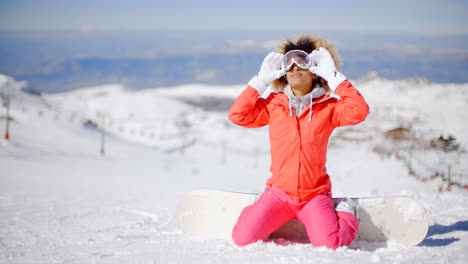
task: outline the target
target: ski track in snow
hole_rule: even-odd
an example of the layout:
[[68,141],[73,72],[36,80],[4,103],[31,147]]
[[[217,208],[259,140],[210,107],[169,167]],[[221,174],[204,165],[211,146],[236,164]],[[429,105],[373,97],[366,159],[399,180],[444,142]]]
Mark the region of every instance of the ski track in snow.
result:
[[[287,241],[278,243],[260,242],[241,248],[229,240],[202,239],[185,234],[177,225],[174,213],[178,199],[188,190],[208,188],[260,193],[269,174],[268,128],[243,129],[229,123],[226,112],[205,111],[177,100],[181,97],[208,97],[213,95],[232,100],[242,91],[244,85],[221,87],[197,85],[134,92],[119,86],[105,86],[82,89],[67,93],[34,97],[20,92],[21,83],[0,74],[0,91],[5,91],[7,82],[15,95],[11,106],[10,141],[0,140],[0,263],[311,263],[453,263],[466,263],[468,248],[468,190],[454,187],[452,192],[438,192],[439,178],[423,182],[408,176],[408,170],[403,162],[392,157],[383,157],[371,150],[381,140],[380,132],[402,125],[410,125],[420,135],[447,133],[453,134],[464,149],[468,146],[467,136],[468,85],[418,83],[410,81],[392,81],[376,78],[355,84],[371,106],[371,114],[365,122],[355,127],[341,128],[331,138],[327,164],[335,195],[362,196],[406,195],[416,199],[427,209],[430,223],[429,235],[419,246],[409,247],[390,241],[386,243],[368,243],[357,241],[350,246],[333,250]],[[103,114],[107,131],[104,156],[100,156],[100,134],[97,128],[82,126],[87,119],[99,125]],[[453,163],[454,169],[465,171],[466,155],[461,153],[458,161]],[[0,116],[2,124],[5,120],[3,111]],[[435,163],[431,155],[426,162]]]

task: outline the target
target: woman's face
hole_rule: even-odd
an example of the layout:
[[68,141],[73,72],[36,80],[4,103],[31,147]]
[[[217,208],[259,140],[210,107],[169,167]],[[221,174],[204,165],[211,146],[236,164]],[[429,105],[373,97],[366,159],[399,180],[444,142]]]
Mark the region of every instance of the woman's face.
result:
[[313,83],[315,78],[316,80],[316,76],[307,69],[303,69],[299,68],[295,63],[290,70],[286,72],[286,77],[289,84],[292,88],[299,87],[310,87],[311,91]]

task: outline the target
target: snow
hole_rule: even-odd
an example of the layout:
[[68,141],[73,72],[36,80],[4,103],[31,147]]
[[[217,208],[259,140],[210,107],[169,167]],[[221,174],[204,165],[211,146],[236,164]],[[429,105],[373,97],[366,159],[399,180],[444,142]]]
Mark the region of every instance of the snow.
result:
[[424,209],[417,204],[419,203],[411,203],[409,204],[403,200],[399,201],[395,201],[392,206],[402,215],[405,222],[417,221],[418,219],[422,219],[424,218],[426,213]]
[[[468,249],[468,192],[463,186],[467,184],[468,106],[468,84],[440,84],[419,80],[390,81],[376,76],[353,82],[367,100],[372,112],[365,122],[356,126],[336,129],[330,141],[327,168],[332,178],[334,196],[384,196],[404,195],[417,199],[428,211],[430,228],[428,236],[419,246],[409,247],[390,241],[386,243],[365,243],[359,241],[335,251],[325,248],[314,248],[307,244],[285,242],[280,244],[261,242],[241,248],[229,240],[202,239],[186,235],[178,226],[174,215],[177,202],[185,192],[196,189],[209,188],[248,192],[261,192],[269,175],[268,128],[248,129],[237,127],[227,120],[227,110],[212,110],[203,107],[208,99],[232,102],[245,87],[241,85],[226,86],[190,85],[133,91],[117,84],[79,89],[68,93],[33,96],[21,91],[25,84],[0,74],[0,94],[11,96],[10,140],[0,139],[0,263],[254,263],[357,263],[466,263]],[[457,151],[447,152],[403,142],[387,142],[381,133],[399,127],[410,128],[422,142],[435,137],[453,135],[460,146]],[[447,182],[441,177],[428,177],[437,171],[446,175],[450,165],[453,181],[461,184],[446,191]],[[104,156],[100,156],[102,125],[106,131]],[[5,108],[0,108],[0,132],[4,133]],[[83,126],[87,120],[95,125]],[[414,170],[414,175],[408,176],[409,169]]]

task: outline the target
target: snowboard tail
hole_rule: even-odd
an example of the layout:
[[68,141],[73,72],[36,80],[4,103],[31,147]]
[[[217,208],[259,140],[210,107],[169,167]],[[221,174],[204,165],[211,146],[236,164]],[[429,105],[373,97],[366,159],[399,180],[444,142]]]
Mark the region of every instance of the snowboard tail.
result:
[[[392,240],[411,246],[416,245],[423,241],[428,231],[428,221],[426,210],[415,200],[408,197],[401,196],[393,197],[352,198],[358,203],[358,211],[357,215],[360,225],[357,240],[372,242],[381,242]],[[232,230],[242,210],[256,201],[260,195],[205,189],[198,189],[185,194],[178,203],[176,215],[179,224],[184,231],[192,235],[209,238],[218,238],[231,239]],[[307,233],[303,224],[296,219],[292,219],[270,235],[270,238],[282,238],[301,241],[308,240]],[[339,198],[334,198],[335,204]]]

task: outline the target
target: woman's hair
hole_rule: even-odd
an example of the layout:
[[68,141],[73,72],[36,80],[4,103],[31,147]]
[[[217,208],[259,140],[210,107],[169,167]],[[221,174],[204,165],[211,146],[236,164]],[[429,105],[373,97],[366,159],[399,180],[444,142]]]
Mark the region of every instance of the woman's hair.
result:
[[[316,35],[310,34],[298,37],[296,41],[294,42],[289,39],[286,39],[284,44],[278,48],[277,52],[284,54],[292,50],[300,50],[304,51],[309,54],[314,50],[316,50],[321,47],[327,49],[330,53],[333,59],[338,70],[341,65],[341,60],[335,48],[330,44],[328,40],[318,38]],[[273,87],[276,92],[282,91],[287,84],[288,83],[284,75],[281,78],[277,79],[272,83]],[[318,78],[317,83],[322,87],[328,92],[330,89],[326,81],[322,78],[317,76]]]

